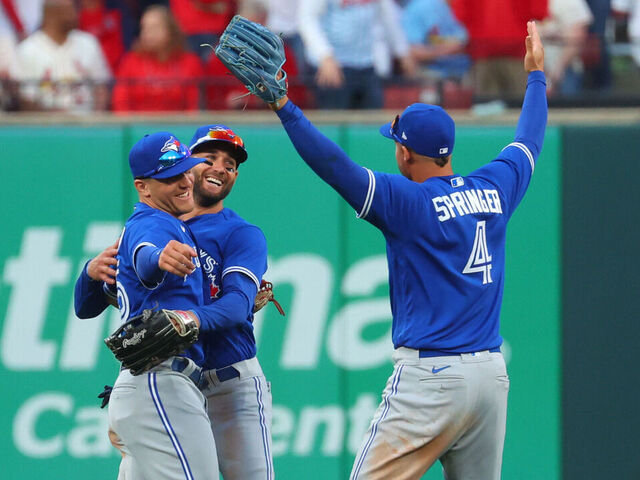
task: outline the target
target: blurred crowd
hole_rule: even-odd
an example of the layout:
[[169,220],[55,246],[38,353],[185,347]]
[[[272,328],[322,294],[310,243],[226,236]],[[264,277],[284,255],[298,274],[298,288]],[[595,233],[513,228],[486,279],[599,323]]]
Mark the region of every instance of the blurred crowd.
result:
[[9,111],[49,111],[86,112],[110,110],[117,113],[212,110],[262,107],[227,71],[211,51],[231,17],[238,13],[281,34],[285,45],[290,93],[297,103],[307,108],[346,109],[397,108],[414,101],[441,104],[449,108],[468,108],[475,102],[521,100],[526,83],[522,62],[526,20],[537,19],[544,38],[549,99],[605,97],[615,91],[614,58],[628,57],[633,75],[640,73],[640,0],[176,0],[154,1],[130,0],[0,0],[0,108]]

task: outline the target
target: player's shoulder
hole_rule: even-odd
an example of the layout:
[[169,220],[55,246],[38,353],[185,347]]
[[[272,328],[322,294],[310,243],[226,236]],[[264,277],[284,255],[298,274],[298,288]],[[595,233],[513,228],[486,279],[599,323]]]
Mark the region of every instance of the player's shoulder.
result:
[[226,222],[228,226],[229,233],[231,234],[256,235],[258,234],[263,236],[262,230],[258,226],[247,221],[233,210],[225,208],[222,213],[225,215]]
[[170,231],[178,232],[186,230],[180,220],[163,211],[151,207],[143,203],[137,203],[134,208],[134,211],[126,223],[128,231],[147,231],[151,232]]

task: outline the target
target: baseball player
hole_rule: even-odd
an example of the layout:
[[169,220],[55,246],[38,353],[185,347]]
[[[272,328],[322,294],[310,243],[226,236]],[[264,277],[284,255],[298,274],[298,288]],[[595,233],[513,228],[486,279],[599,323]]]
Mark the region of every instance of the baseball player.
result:
[[[205,278],[205,301],[216,322],[216,332],[200,335],[204,354],[201,388],[207,399],[209,417],[216,444],[220,471],[226,480],[241,479],[273,479],[274,475],[271,448],[271,432],[272,402],[269,384],[266,380],[256,356],[256,347],[252,324],[254,300],[267,266],[267,252],[266,241],[261,229],[248,223],[231,210],[223,206],[223,201],[232,189],[238,174],[238,166],[248,158],[241,138],[225,125],[205,125],[195,131],[191,144],[192,156],[204,160],[193,168],[195,209],[182,217],[197,240],[199,257]],[[107,306],[101,281],[113,285],[113,268],[118,247],[115,243],[88,263],[76,285],[76,310],[79,316],[94,317]]]
[[[401,175],[375,172],[353,163],[340,148],[321,134],[285,95],[269,101],[302,159],[356,209],[357,216],[378,227],[386,238],[395,365],[378,408],[355,460],[350,479],[419,479],[439,458],[447,479],[500,479],[509,381],[500,346],[499,317],[504,281],[506,224],[526,192],[542,146],[547,116],[543,47],[534,22],[528,22],[524,66],[528,74],[527,88],[514,142],[504,147],[494,160],[466,176],[454,173],[451,162],[456,127],[450,116],[438,106],[414,103],[379,131],[395,142],[395,158]],[[265,30],[240,20],[230,24],[215,52],[220,58],[228,58],[228,67],[257,95],[266,100],[282,87],[263,80],[259,73],[282,64],[280,59],[272,63],[268,47],[262,48]],[[244,30],[261,32],[260,36],[242,35]],[[245,48],[257,53],[245,56]],[[249,45],[237,47],[238,39]]]
[[[118,305],[123,322],[151,308],[189,309],[202,304],[203,279],[195,242],[186,225],[177,218],[194,208],[192,192],[193,180],[190,169],[204,160],[192,157],[188,149],[170,132],[159,132],[143,137],[130,150],[129,161],[139,199],[131,216],[127,221],[119,242],[116,280]],[[198,372],[204,356],[200,340],[188,350],[184,357],[171,357],[145,374],[133,376],[128,369],[121,369],[112,391],[109,406],[110,437],[123,453],[119,479],[214,479],[218,468],[214,441],[205,407],[205,398],[197,386],[193,373]]]

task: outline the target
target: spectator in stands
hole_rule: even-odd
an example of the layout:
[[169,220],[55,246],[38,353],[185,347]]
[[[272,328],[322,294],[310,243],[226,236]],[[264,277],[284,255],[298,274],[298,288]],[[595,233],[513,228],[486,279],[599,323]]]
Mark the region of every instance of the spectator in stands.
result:
[[[299,7],[299,28],[306,50],[308,59],[315,71],[314,85],[317,107],[330,109],[381,108],[383,104],[383,89],[381,79],[375,74],[374,63],[374,24],[379,18],[384,21],[388,39],[392,46],[406,45],[406,41],[401,39],[404,35],[401,25],[394,20],[392,0],[301,0]],[[415,65],[408,50],[394,53],[400,58],[403,71],[408,75],[414,74]]]
[[526,85],[526,73],[522,67],[522,59],[526,50],[521,38],[528,20],[542,19],[547,16],[547,1],[543,0],[451,0],[451,6],[456,16],[466,28],[470,37],[468,49],[474,63],[473,69],[475,95],[495,97],[521,97],[524,93]]
[[585,61],[585,66],[584,85],[586,89],[597,92],[605,93],[612,87],[612,75],[610,63],[610,56],[608,48],[608,43],[605,37],[605,33],[607,29],[607,22],[611,13],[611,0],[586,0],[593,15],[593,20],[589,29],[590,34],[583,57]]
[[12,36],[8,35],[0,35],[0,110],[10,110],[14,109],[15,97],[15,92],[13,82],[11,82],[9,73],[15,62],[16,53],[15,51],[16,47]]
[[122,34],[122,16],[119,10],[105,8],[105,0],[80,0],[79,28],[94,35],[99,41],[108,62],[113,72],[124,52],[124,48]]
[[304,46],[298,27],[298,12],[299,0],[242,0],[239,4],[238,13],[253,21],[263,24],[272,31],[278,33],[282,38],[286,46],[291,50],[292,56],[287,58],[288,65],[295,62],[297,71],[300,75],[304,75],[309,71],[305,57]]
[[112,76],[98,41],[93,35],[76,29],[78,14],[73,0],[44,0],[42,28],[31,35],[18,46],[16,64],[12,72],[13,79],[20,82],[20,108],[24,110],[46,110],[80,112],[105,109],[108,104],[108,93],[107,84]]
[[402,19],[403,27],[409,41],[411,54],[415,61],[422,66],[422,70],[428,77],[443,78],[460,78],[470,69],[470,59],[464,52],[468,39],[468,35],[466,29],[454,16],[446,0],[412,0],[406,5]]
[[585,0],[549,0],[549,17],[542,22],[539,29],[545,46],[545,69],[547,76],[547,88],[549,94],[573,95],[580,92],[582,85],[583,66],[581,56],[582,48],[587,39],[589,26],[593,20],[593,16]]
[[141,30],[140,35],[132,51],[127,53],[122,59],[116,74],[116,83],[113,93],[113,110],[117,112],[144,111],[174,111],[197,110],[199,106],[199,82],[202,77],[203,70],[198,56],[186,50],[184,36],[167,7],[161,6],[150,6],[141,17]]
[[630,52],[636,66],[640,69],[640,0],[612,0],[612,7],[617,13],[628,16],[626,29],[630,44]]
[[203,61],[207,60],[212,53],[211,49],[199,47],[203,44],[214,45],[217,41],[236,11],[236,0],[169,0],[170,7],[181,29],[187,37],[189,47],[193,52],[198,54]]
[[43,0],[0,0],[0,36],[9,36],[17,43],[36,31],[41,26]]

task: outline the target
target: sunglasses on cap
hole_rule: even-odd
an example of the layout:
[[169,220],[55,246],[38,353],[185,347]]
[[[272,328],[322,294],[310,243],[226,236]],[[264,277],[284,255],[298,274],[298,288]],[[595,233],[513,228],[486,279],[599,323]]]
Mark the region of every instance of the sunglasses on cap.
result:
[[391,124],[390,131],[391,136],[398,142],[402,144],[404,143],[403,141],[398,134],[399,130],[399,126],[400,114],[397,114],[395,118]]
[[220,129],[209,130],[206,136],[207,137],[214,140],[221,140],[229,142],[237,146],[244,148],[244,143],[241,137],[237,135],[230,129],[224,129],[220,128]]
[[[159,158],[157,167],[134,178],[138,179],[143,179],[152,177],[173,166],[191,156],[190,150],[182,143],[176,141],[169,143],[162,149],[163,155]],[[166,146],[170,144],[170,148]]]

